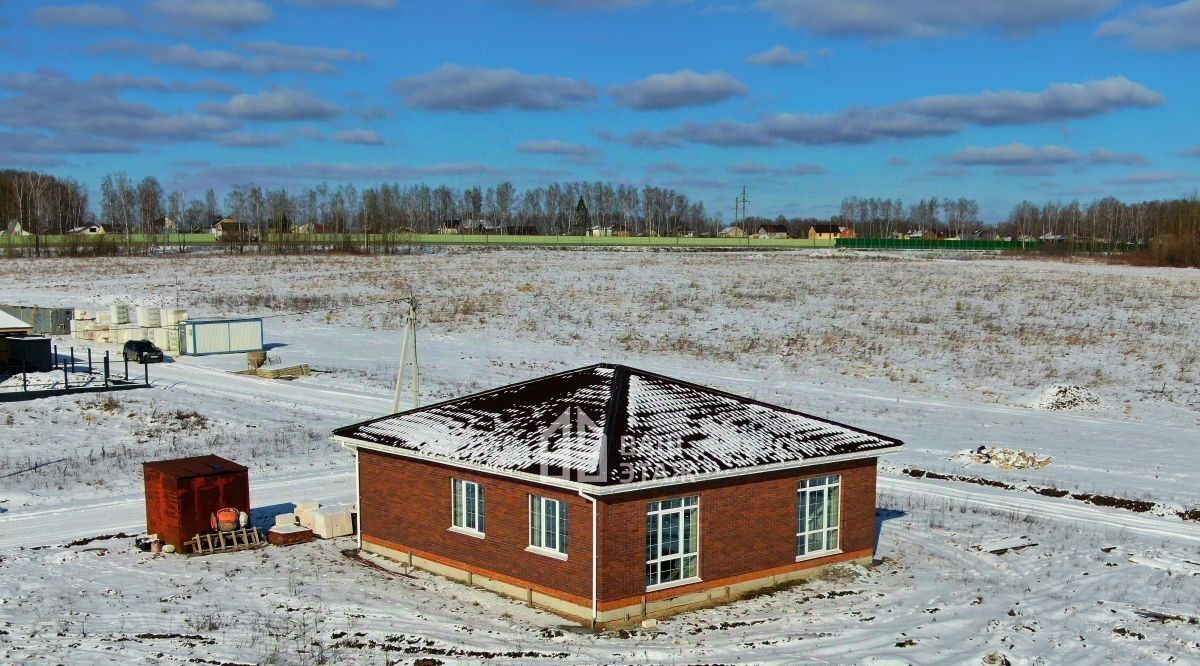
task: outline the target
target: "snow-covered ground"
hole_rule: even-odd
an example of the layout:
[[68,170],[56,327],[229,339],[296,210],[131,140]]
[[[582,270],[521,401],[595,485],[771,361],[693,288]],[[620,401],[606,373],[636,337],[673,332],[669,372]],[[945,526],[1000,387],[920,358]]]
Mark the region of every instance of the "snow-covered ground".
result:
[[[1016,663],[1200,661],[1200,524],[1174,514],[1200,505],[1199,304],[1200,272],[993,259],[965,260],[879,255],[454,250],[389,257],[207,257],[98,260],[10,260],[1,265],[0,301],[97,309],[113,300],[187,308],[193,315],[265,315],[270,354],[284,364],[309,363],[317,374],[290,382],[233,375],[243,357],[180,358],[151,368],[152,389],[0,404],[0,662],[207,659],[223,662],[379,662],[424,657],[475,662],[496,653],[514,662],[856,662],[971,663],[997,652]],[[254,505],[268,507],[306,499],[348,499],[354,491],[349,456],[326,441],[330,428],[387,412],[399,345],[397,305],[350,307],[407,296],[410,288],[420,301],[422,389],[429,401],[598,361],[617,361],[734,391],[905,439],[907,450],[886,460],[881,485],[881,566],[662,622],[656,631],[594,637],[566,630],[559,618],[425,575],[396,578],[341,557],[347,543],[326,543],[199,559],[150,558],[116,538],[63,548],[73,539],[142,529],[141,461],[213,452],[250,465]],[[901,468],[1157,503],[1154,513],[1138,513],[1022,491],[900,475]],[[1052,459],[1047,466],[1013,470],[955,455],[981,446],[1017,450]],[[1045,410],[1057,384],[1096,398]],[[1007,536],[1038,544],[998,555],[976,547]],[[1146,609],[1183,620],[1147,618]]]

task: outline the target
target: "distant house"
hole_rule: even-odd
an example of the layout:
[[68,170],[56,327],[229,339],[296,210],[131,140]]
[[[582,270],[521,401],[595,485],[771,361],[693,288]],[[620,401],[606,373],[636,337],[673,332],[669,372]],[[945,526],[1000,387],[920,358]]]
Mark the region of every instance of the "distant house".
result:
[[723,238],[739,238],[747,236],[745,230],[739,226],[729,226],[718,231],[717,236]]
[[25,231],[19,221],[9,221],[6,229],[0,231],[0,237],[21,237],[30,235],[29,232]]
[[595,225],[589,229],[589,235],[595,237],[608,237],[613,236],[613,227],[609,226]]
[[159,227],[163,233],[177,233],[179,227],[177,222],[169,216],[164,216],[159,222]]
[[623,225],[615,225],[612,229],[612,236],[617,237],[629,237],[633,235],[631,230],[627,227]]
[[754,236],[760,238],[781,239],[785,239],[789,237],[786,225],[778,224],[760,224]]
[[502,229],[501,227],[485,219],[477,220],[468,219],[462,222],[460,233],[482,235],[501,233]]
[[299,234],[323,234],[336,233],[334,229],[328,225],[323,225],[310,222],[294,226],[292,233]]
[[91,225],[86,225],[73,228],[66,232],[70,235],[101,235],[107,233],[103,225],[93,224]]
[[841,238],[854,238],[856,235],[852,228],[831,224],[812,224],[809,228],[807,237],[811,240],[829,240]]
[[901,441],[737,395],[623,365],[597,364],[454,399],[336,429],[332,438],[355,453],[361,549],[550,609],[594,628],[624,624],[804,579],[837,562],[870,563],[876,547],[876,478],[878,457],[901,450]]
[[216,220],[208,232],[219,239],[226,239],[231,240],[244,238],[245,234],[245,227],[237,218],[229,217]]
[[446,220],[438,230],[437,234],[458,234],[462,232],[462,220]]

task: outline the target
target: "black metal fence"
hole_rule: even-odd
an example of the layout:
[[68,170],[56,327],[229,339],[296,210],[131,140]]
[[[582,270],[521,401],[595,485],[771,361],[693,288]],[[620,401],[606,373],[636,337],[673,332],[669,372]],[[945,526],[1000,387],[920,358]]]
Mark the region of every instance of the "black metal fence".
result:
[[[74,347],[69,347],[65,355],[59,353],[59,348],[54,345],[52,356],[53,361],[52,368],[45,372],[32,371],[23,360],[20,369],[11,372],[4,386],[0,386],[0,402],[10,402],[81,393],[95,393],[146,388],[150,387],[149,364],[143,363],[140,371],[135,367],[131,375],[129,360],[122,353],[119,365],[114,369],[110,351],[104,351],[102,358],[94,356],[91,348],[81,350],[81,356],[77,357]],[[19,375],[20,382],[15,381]]]

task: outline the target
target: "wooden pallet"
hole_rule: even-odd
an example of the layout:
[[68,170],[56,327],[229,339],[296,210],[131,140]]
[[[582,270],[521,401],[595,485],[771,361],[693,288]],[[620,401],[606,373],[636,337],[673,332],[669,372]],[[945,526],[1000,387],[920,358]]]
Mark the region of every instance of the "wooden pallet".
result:
[[299,365],[291,366],[274,369],[260,367],[256,370],[256,374],[260,377],[271,379],[292,378],[310,375],[310,369],[308,364],[301,364]]
[[258,548],[265,545],[257,528],[249,527],[235,530],[195,535],[187,544],[190,555],[204,555],[225,552],[231,552]]

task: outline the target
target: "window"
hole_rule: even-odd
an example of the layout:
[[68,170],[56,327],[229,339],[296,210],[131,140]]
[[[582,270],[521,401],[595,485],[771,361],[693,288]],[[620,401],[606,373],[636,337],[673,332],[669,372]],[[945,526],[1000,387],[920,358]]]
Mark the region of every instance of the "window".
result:
[[646,556],[646,585],[648,589],[671,586],[699,579],[698,566],[699,523],[698,496],[647,503]]
[[567,507],[566,502],[537,496],[530,495],[530,548],[557,552],[565,555],[567,551]]
[[802,559],[839,550],[840,474],[800,480],[798,491],[797,558]]
[[456,479],[452,479],[453,528],[484,534],[485,529],[484,508],[484,490],[478,483]]

